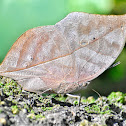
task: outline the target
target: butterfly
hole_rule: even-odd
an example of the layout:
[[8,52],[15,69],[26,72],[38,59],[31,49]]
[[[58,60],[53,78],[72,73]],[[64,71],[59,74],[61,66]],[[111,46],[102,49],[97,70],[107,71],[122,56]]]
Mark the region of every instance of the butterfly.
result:
[[23,89],[28,91],[42,93],[40,92],[61,93],[68,93],[76,91],[85,88],[89,84],[88,82],[96,78],[100,75],[107,69],[111,66],[111,65],[117,58],[121,52],[125,44],[126,36],[126,15],[114,16],[116,15],[101,15],[91,14],[80,12],[74,12],[69,14],[63,19],[54,25],[37,27],[29,30],[22,34],[13,45],[0,66],[0,75],[10,77],[17,81],[23,88]]

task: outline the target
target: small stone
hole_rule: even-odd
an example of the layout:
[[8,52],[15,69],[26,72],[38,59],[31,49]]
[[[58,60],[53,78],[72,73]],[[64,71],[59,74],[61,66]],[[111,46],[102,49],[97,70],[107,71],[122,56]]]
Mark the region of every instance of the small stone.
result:
[[7,123],[5,118],[0,118],[0,123],[4,125],[6,125],[6,123]]
[[26,116],[29,118],[33,118],[31,119],[35,118],[35,114],[33,113],[31,113]]
[[5,101],[1,101],[0,104],[1,105],[5,105]]
[[86,120],[82,120],[84,121],[81,121],[80,126],[88,126],[89,124],[90,123]]
[[27,109],[22,109],[22,112],[26,114],[27,113]]

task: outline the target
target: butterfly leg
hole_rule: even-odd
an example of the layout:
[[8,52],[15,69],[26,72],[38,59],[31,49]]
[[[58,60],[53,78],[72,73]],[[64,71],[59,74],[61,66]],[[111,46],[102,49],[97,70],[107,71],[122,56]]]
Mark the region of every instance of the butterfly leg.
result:
[[46,89],[46,90],[41,92],[37,92],[38,95],[45,93],[49,92],[47,91],[53,91],[51,90],[53,89],[50,88]]
[[[80,106],[81,97],[80,93],[79,95],[74,95],[67,93],[66,94],[67,96],[75,98],[78,98],[78,105]],[[84,86],[84,88],[88,86],[90,83],[90,81],[88,81],[85,83],[86,82],[79,84],[78,82],[78,85],[79,89],[83,88]]]
[[67,93],[66,95],[73,98],[77,98],[78,100],[78,104],[80,107],[81,95],[74,95]]

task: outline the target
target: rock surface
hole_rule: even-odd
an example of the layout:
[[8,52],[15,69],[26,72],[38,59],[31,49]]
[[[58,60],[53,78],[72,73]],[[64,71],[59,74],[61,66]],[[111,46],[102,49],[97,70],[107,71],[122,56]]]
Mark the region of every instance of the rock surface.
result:
[[72,98],[65,95],[59,95],[53,94],[49,95],[45,94],[42,95],[28,92],[22,90],[20,86],[13,80],[9,78],[1,77],[0,80],[0,126],[126,126],[126,94],[124,94],[120,92],[113,92],[107,97],[100,97],[96,100],[92,97],[88,97],[87,99],[83,97],[82,96],[80,106],[78,105],[78,101],[76,98]]

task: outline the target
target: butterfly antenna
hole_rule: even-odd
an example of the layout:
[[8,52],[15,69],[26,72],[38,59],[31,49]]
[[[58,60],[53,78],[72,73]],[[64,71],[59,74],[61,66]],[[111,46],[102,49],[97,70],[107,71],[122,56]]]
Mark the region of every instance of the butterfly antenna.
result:
[[115,67],[121,63],[119,60],[118,62],[111,65],[108,69]]
[[101,96],[96,90],[92,89],[97,95],[101,98]]

